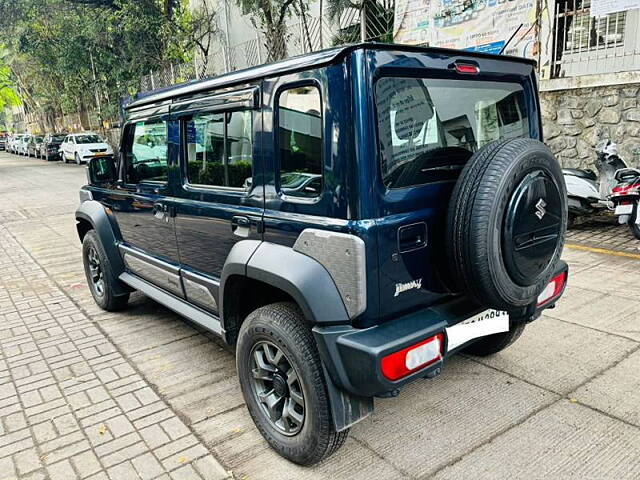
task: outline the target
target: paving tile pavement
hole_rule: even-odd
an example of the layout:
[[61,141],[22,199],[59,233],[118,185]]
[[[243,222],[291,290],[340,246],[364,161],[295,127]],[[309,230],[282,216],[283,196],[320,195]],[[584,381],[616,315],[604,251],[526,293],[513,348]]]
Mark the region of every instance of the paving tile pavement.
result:
[[167,405],[97,326],[56,286],[42,269],[14,239],[4,226],[0,225],[0,480],[48,478],[52,480],[97,479],[218,479],[229,478],[229,474],[212,455],[202,442]]
[[[520,340],[507,350],[489,359],[457,357],[448,362],[440,378],[412,383],[398,398],[376,401],[376,412],[354,428],[344,447],[329,460],[313,468],[300,468],[275,455],[258,433],[244,407],[236,379],[234,357],[214,337],[141,295],[134,295],[127,310],[116,313],[103,312],[94,304],[85,282],[73,216],[79,186],[85,181],[84,171],[72,166],[0,155],[0,222],[19,245],[12,246],[20,255],[8,278],[23,278],[15,272],[24,269],[33,280],[25,290],[30,297],[36,285],[39,299],[50,293],[78,316],[72,321],[65,320],[67,309],[52,312],[53,319],[63,318],[61,344],[80,342],[82,360],[93,370],[64,371],[78,379],[98,368],[97,381],[84,389],[66,391],[70,377],[62,376],[55,383],[73,414],[52,418],[36,412],[42,419],[32,427],[25,411],[37,407],[37,399],[55,395],[39,372],[40,358],[28,351],[10,367],[23,377],[32,376],[35,387],[24,391],[26,406],[6,399],[19,394],[17,384],[6,396],[0,387],[1,442],[6,434],[22,449],[0,460],[0,472],[16,472],[15,460],[27,466],[36,460],[26,443],[53,451],[55,460],[18,478],[79,475],[75,457],[90,451],[104,468],[95,479],[135,478],[139,469],[148,468],[151,476],[177,459],[162,447],[170,444],[184,451],[194,438],[240,479],[289,479],[508,478],[594,478],[603,479],[638,478],[638,433],[640,429],[640,401],[635,373],[639,365],[640,329],[637,289],[640,279],[639,260],[568,249],[563,253],[571,268],[570,285],[561,304],[525,330]],[[96,329],[135,372],[128,376],[109,363],[114,352],[75,340],[81,319]],[[200,464],[186,462],[158,479],[198,478]],[[598,244],[598,236],[611,238],[610,224],[603,226],[590,241],[570,237],[569,242],[617,250],[615,243]],[[5,358],[0,360],[0,385],[8,368]],[[121,455],[136,453],[142,444],[148,449],[123,462]],[[71,446],[87,441],[91,448],[78,452]],[[6,295],[0,297],[0,316],[6,313]],[[68,352],[60,350],[60,362],[69,361]],[[36,351],[59,345],[53,340]],[[8,335],[0,326],[0,343]],[[0,277],[4,278],[4,263],[0,263]],[[48,471],[55,463],[54,476]]]

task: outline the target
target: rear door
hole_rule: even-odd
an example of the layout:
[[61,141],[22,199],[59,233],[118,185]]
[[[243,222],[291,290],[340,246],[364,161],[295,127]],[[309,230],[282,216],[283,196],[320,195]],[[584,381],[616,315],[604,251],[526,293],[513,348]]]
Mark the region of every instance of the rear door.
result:
[[182,147],[180,151],[180,183],[176,191],[177,202],[175,224],[185,291],[189,301],[217,314],[217,296],[222,269],[230,251],[237,242],[248,239],[262,239],[263,231],[264,195],[262,158],[259,138],[262,130],[262,115],[258,107],[259,85],[249,85],[239,89],[184,102],[176,102],[172,108],[172,117],[179,127]]
[[[376,71],[373,86],[378,149],[378,177],[375,183],[378,209],[377,221],[380,270],[380,307],[382,316],[387,318],[435,303],[452,292],[446,258],[447,211],[452,190],[462,169],[471,156],[485,145],[495,140],[518,137],[539,138],[539,124],[532,65],[522,63],[459,57],[436,59],[430,56],[410,53],[383,65]],[[478,67],[479,73],[470,75],[460,73],[454,67],[457,61]],[[399,65],[412,65],[408,69]]]

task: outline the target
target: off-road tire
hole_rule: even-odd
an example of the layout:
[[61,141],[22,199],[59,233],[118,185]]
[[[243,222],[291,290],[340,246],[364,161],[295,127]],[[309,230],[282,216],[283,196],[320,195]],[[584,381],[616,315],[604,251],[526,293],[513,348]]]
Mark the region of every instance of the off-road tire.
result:
[[489,335],[476,341],[463,349],[463,352],[471,355],[480,356],[488,356],[499,352],[505,349],[515,342],[522,334],[525,328],[525,324],[518,324],[506,332]]
[[[107,255],[98,236],[94,230],[90,230],[85,236],[82,243],[82,252],[84,268],[88,286],[95,301],[100,308],[107,311],[116,311],[124,309],[127,306],[129,298],[129,293],[122,295],[115,295],[114,290],[114,286],[120,282],[114,274]],[[103,272],[104,287],[104,291],[102,295],[97,292],[91,277],[88,255],[91,248],[96,252]]]
[[[457,182],[450,200],[447,222],[447,256],[454,289],[465,293],[481,304],[508,311],[534,303],[551,278],[561,254],[567,227],[567,204],[566,189],[560,165],[546,146],[539,141],[527,138],[519,138],[492,142],[481,149],[468,161]],[[532,175],[548,186],[546,218],[540,218],[540,226],[552,222],[556,235],[542,247],[549,249],[548,258],[538,262],[539,270],[535,275],[517,279],[514,272],[523,277],[518,269],[508,265],[507,258],[515,258],[515,249],[508,245],[505,239],[507,219],[511,218],[515,222],[523,216],[514,215],[523,204],[529,210],[530,204],[516,202],[516,198],[527,198],[528,189],[520,197],[516,195]],[[526,210],[528,220],[537,212]]]
[[[250,414],[259,431],[275,451],[292,462],[302,465],[312,465],[331,455],[343,445],[348,435],[348,430],[336,432],[333,425],[328,394],[321,362],[312,333],[301,312],[293,303],[275,303],[260,308],[251,313],[243,323],[240,329],[236,352],[236,362],[242,392]],[[282,351],[295,369],[301,382],[305,405],[305,418],[301,430],[293,436],[285,436],[274,426],[255,397],[252,385],[251,353],[255,345],[262,341],[271,342]]]

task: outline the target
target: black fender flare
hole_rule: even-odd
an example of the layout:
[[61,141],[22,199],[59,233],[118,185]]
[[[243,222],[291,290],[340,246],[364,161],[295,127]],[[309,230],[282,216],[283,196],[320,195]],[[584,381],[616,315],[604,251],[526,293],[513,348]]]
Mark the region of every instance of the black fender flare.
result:
[[237,243],[232,249],[224,265],[221,277],[219,299],[220,311],[224,313],[224,295],[225,283],[231,275],[240,275],[269,284],[289,294],[299,306],[307,320],[312,324],[338,324],[349,323],[349,317],[337,287],[327,270],[317,261],[288,247],[268,242],[262,242],[255,240],[245,240]]
[[[111,265],[114,275],[119,276],[125,271],[125,266],[121,255],[118,249],[118,239],[109,215],[102,204],[94,200],[87,200],[82,203],[76,211],[75,216],[76,220],[89,222],[101,241],[102,245]],[[119,281],[116,285],[116,295],[122,295],[132,291]],[[83,238],[83,233],[79,227],[78,232],[81,242]]]
[[[222,271],[219,295],[219,301],[223,331],[226,330],[224,324],[224,291],[227,280],[234,275],[240,275],[269,284],[289,294],[296,302],[302,311],[307,321],[313,325],[326,325],[349,324],[349,317],[337,287],[327,270],[316,260],[285,246],[256,240],[242,240],[234,246],[228,256]],[[322,357],[326,352],[319,348],[323,366],[323,372],[326,380],[335,431],[343,431],[367,416],[373,411],[373,399],[357,396],[338,387],[325,366],[328,359]]]

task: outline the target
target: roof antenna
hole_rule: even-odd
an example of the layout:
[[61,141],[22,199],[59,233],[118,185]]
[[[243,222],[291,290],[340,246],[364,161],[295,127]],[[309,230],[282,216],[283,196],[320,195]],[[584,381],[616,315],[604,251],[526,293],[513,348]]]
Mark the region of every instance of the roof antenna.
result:
[[502,48],[498,54],[499,55],[503,54],[506,48],[523,26],[525,24],[521,23],[513,33],[506,43],[504,44]]

